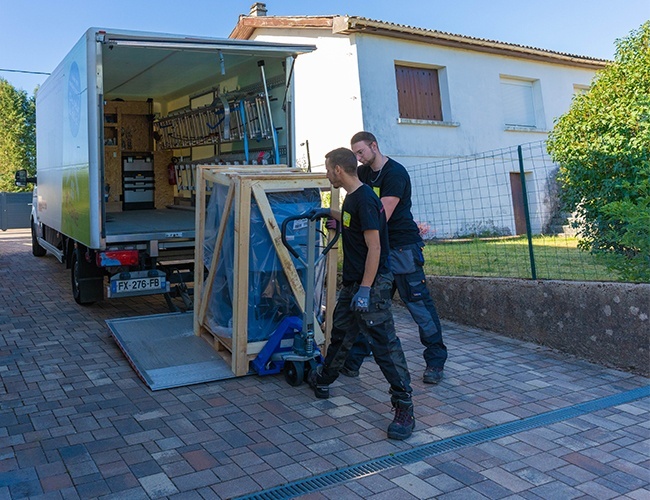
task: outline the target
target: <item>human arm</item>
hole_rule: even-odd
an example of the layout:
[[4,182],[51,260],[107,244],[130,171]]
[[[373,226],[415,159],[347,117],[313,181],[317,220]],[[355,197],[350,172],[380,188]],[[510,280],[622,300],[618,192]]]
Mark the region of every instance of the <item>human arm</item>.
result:
[[350,309],[361,312],[367,312],[369,309],[370,295],[370,291],[378,270],[381,251],[381,247],[378,230],[368,230],[364,231],[364,239],[368,250],[364,267],[364,273],[357,293],[353,296]]
[[381,254],[381,245],[379,231],[377,230],[365,230],[363,234],[366,245],[368,249],[364,267],[364,272],[360,286],[364,286],[371,287],[374,281],[378,271]]
[[403,166],[391,160],[388,164],[384,166],[386,170],[382,179],[379,194],[380,199],[384,208],[387,221],[390,220],[398,205],[402,201],[408,205],[410,204],[411,194],[411,185],[408,173]]
[[380,199],[385,210],[384,211],[386,216],[386,220],[388,221],[392,215],[400,200],[400,198],[395,196],[384,196]]

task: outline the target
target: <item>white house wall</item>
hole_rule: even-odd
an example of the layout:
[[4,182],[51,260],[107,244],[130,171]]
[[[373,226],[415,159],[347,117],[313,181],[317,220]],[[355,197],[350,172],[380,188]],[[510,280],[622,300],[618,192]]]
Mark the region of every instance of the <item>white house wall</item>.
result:
[[[453,179],[453,175],[460,175],[465,179],[457,184],[463,186],[451,196],[431,180],[437,175],[425,166],[435,169],[472,168],[472,163],[445,164],[439,159],[463,157],[545,140],[555,120],[569,109],[576,85],[589,85],[596,72],[586,69],[388,38],[363,34],[352,37],[357,49],[364,130],[372,131],[378,138],[383,152],[403,163],[410,172],[414,185],[430,187],[414,194],[413,210],[419,220],[429,224],[439,238],[461,233],[469,227],[491,225],[515,233],[514,216],[509,174],[520,170],[515,152],[511,162],[496,162],[489,172],[448,172],[440,178]],[[444,121],[440,124],[407,124],[398,122],[399,114],[395,74],[395,62],[409,65],[439,68]],[[501,76],[517,77],[536,81],[540,98],[535,104],[539,127],[536,131],[506,130],[501,91]],[[534,161],[524,158],[532,231],[539,234],[550,219],[552,206],[547,197],[549,176],[554,167],[544,157]],[[439,220],[444,205],[445,220]]]
[[[357,50],[364,127],[380,137],[384,152],[411,164],[436,158],[464,156],[544,139],[554,120],[569,109],[575,85],[589,85],[594,74],[593,70],[533,61],[521,58],[508,57],[371,35],[355,35],[353,39]],[[396,61],[401,63],[445,68],[451,117],[443,117],[445,122],[451,122],[453,126],[401,124],[396,121],[399,117],[394,66]],[[506,75],[540,81],[546,127],[539,131],[506,131],[501,100],[500,75]]]
[[[299,56],[295,68],[295,112],[298,162],[305,165],[307,151],[300,144],[309,141],[312,168],[323,169],[323,154],[336,147],[348,146],[351,135],[360,130],[372,131],[378,138],[382,152],[404,164],[411,174],[413,184],[420,187],[419,194],[414,190],[413,209],[419,221],[431,224],[438,237],[451,236],[470,226],[495,220],[495,225],[515,232],[509,172],[519,172],[516,154],[512,162],[504,162],[494,167],[491,173],[472,180],[472,172],[463,173],[462,189],[451,196],[432,181],[437,175],[430,169],[451,168],[443,165],[440,160],[458,158],[545,140],[556,119],[569,109],[575,89],[589,86],[596,71],[567,65],[556,64],[367,34],[335,35],[324,29],[256,29],[254,39],[262,41],[316,44],[316,52]],[[438,68],[443,102],[443,122],[423,124],[398,123],[399,114],[394,63]],[[537,130],[506,129],[502,103],[501,76],[535,81],[538,98],[535,104]],[[545,158],[534,162],[524,161],[533,229],[538,234],[550,219],[552,206],[544,193],[549,191],[548,180],[554,166]],[[457,165],[463,168],[473,168],[461,162]],[[421,186],[432,186],[424,193]],[[490,207],[480,208],[483,203],[490,203]]]
[[[428,237],[445,238],[468,235],[473,231],[488,232],[495,236],[515,235],[516,227],[511,188],[510,173],[519,171],[517,148],[506,148],[489,153],[459,158],[452,158],[406,166],[412,180],[413,216],[417,222],[426,224],[429,233]],[[549,226],[555,205],[550,192],[549,177],[555,172],[555,166],[545,153],[543,142],[525,145],[522,149],[522,158],[526,167],[525,177],[532,233],[538,234]]]

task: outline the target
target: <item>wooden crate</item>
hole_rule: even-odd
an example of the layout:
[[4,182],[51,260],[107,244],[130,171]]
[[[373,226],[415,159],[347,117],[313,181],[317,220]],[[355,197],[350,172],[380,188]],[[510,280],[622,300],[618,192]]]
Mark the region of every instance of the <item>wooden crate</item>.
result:
[[[332,188],[324,173],[308,173],[284,166],[206,166],[197,166],[196,218],[194,334],[204,337],[230,365],[235,376],[243,376],[249,372],[249,361],[255,358],[267,341],[248,342],[248,315],[249,255],[251,203],[254,198],[265,221],[265,225],[290,286],[296,302],[303,310],[305,293],[298,272],[288,251],[282,243],[280,230],[267,197],[268,192],[289,192],[302,189],[317,188],[331,191],[331,206],[338,207],[340,190]],[[223,214],[228,214],[234,207],[234,259],[233,314],[232,335],[228,337],[211,330],[208,324],[207,311],[219,259],[219,253],[226,233],[229,217],[223,217],[217,233],[214,253],[207,278],[203,279],[204,248],[206,203],[206,182],[226,186],[228,191]],[[335,303],[338,247],[335,245],[328,254],[326,260],[326,299],[325,330],[322,334],[325,348],[329,343],[332,317]],[[313,324],[318,328],[318,321]]]

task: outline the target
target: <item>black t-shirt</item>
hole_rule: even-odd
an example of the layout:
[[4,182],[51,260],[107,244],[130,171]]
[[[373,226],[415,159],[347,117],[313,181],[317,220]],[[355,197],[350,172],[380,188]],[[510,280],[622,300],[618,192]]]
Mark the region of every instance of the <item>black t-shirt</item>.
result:
[[368,166],[359,166],[358,171],[358,176],[360,180],[371,187],[379,198],[390,196],[398,197],[399,201],[392,215],[388,221],[388,227],[390,247],[395,248],[405,245],[422,242],[419,231],[411,212],[412,203],[411,198],[411,184],[409,174],[401,164],[390,158],[379,173],[375,172]]
[[342,272],[343,284],[360,283],[363,277],[368,250],[363,233],[367,230],[378,230],[380,235],[381,251],[378,274],[389,272],[388,261],[389,248],[385,214],[382,204],[369,186],[363,184],[358,189],[346,195],[342,208],[341,221],[344,258]]

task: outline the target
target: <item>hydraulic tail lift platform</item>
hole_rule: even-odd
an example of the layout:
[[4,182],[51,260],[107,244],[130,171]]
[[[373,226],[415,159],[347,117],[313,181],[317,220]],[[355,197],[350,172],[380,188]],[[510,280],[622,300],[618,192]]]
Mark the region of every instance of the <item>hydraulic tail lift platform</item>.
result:
[[172,313],[144,316],[133,318],[123,318],[106,321],[115,340],[140,378],[152,390],[166,389],[231,378],[235,377],[226,361],[200,337],[193,335],[193,315],[190,311],[183,313]]

